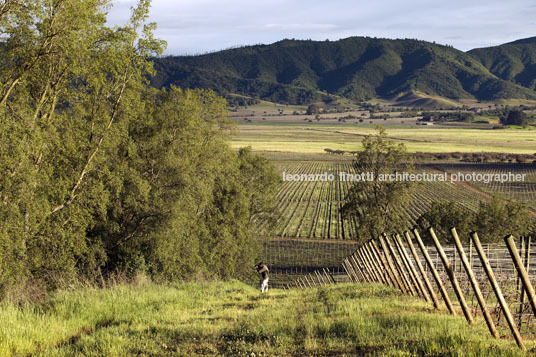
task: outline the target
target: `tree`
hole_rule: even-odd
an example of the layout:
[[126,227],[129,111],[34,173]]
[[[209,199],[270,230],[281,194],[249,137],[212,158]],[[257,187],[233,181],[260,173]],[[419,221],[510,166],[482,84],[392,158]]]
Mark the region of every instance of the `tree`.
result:
[[448,201],[440,202],[436,201],[431,204],[431,208],[417,219],[417,223],[420,228],[425,230],[432,226],[438,234],[438,238],[443,242],[451,242],[450,228],[455,227],[459,234],[469,233],[469,227],[473,220],[473,213],[461,207],[453,201]]
[[353,167],[357,173],[370,173],[373,180],[362,180],[354,182],[345,198],[346,202],[343,207],[343,214],[346,219],[355,220],[360,241],[378,237],[382,233],[395,231],[403,228],[406,224],[406,220],[404,207],[408,203],[413,183],[409,181],[385,179],[385,175],[411,173],[415,169],[406,151],[405,145],[401,143],[397,144],[393,141],[388,139],[384,128],[377,126],[377,135],[367,135],[362,141],[363,149],[357,153],[353,163]]
[[106,12],[110,4],[107,0],[40,0],[36,1],[9,1],[0,6],[0,28],[3,34],[0,67],[0,164],[3,173],[0,178],[0,299],[11,286],[38,279],[54,289],[56,281],[81,278],[92,279],[118,270],[132,273],[143,271],[157,278],[174,279],[195,277],[196,273],[218,277],[239,276],[256,256],[250,223],[263,214],[271,215],[277,182],[273,167],[246,150],[236,153],[226,142],[230,128],[225,101],[210,91],[182,91],[176,88],[160,91],[149,87],[148,78],[154,74],[150,58],[162,53],[164,43],[153,38],[154,24],[146,23],[150,1],[141,0],[124,26],[106,27]]
[[312,115],[319,114],[320,112],[320,106],[317,104],[311,104],[307,107],[306,114],[307,115]]
[[521,204],[513,202],[504,202],[501,198],[494,196],[490,201],[481,201],[478,210],[474,216],[473,229],[478,232],[479,236],[483,242],[500,242],[506,235],[511,234],[519,236],[531,232],[534,228],[533,223],[527,209]]
[[516,109],[514,110],[510,110],[507,115],[508,116],[501,116],[500,121],[502,124],[507,125],[517,125],[522,126],[524,127],[528,125],[528,120],[527,116],[522,110]]

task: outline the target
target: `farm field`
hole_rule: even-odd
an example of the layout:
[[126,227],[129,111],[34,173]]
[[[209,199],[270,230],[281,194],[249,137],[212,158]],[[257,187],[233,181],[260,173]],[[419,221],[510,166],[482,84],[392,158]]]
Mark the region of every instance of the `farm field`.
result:
[[[237,133],[232,136],[230,143],[233,148],[237,148],[250,145],[254,151],[271,151],[305,153],[322,153],[326,149],[353,151],[361,149],[362,136],[375,133],[375,125],[364,124],[354,125],[336,125],[311,123],[306,124],[256,123],[237,125]],[[390,138],[405,144],[409,152],[499,152],[531,154],[536,153],[536,129],[484,129],[449,127],[435,127],[411,126],[407,125],[390,127],[387,134]],[[382,124],[383,120],[376,120],[375,123]]]
[[[342,219],[341,210],[344,203],[344,198],[351,186],[351,182],[338,180],[340,172],[354,173],[351,162],[294,162],[286,161],[277,163],[277,168],[281,173],[290,174],[321,174],[325,172],[334,176],[334,181],[287,181],[283,182],[277,195],[278,203],[278,208],[281,214],[274,231],[275,236],[282,237],[332,239],[358,239],[355,235],[355,222]],[[482,195],[466,187],[450,182],[424,182],[417,183],[418,187],[413,194],[409,206],[401,208],[406,211],[408,222],[408,228],[412,226],[420,215],[427,211],[433,201],[453,200],[469,210],[474,210],[478,207],[479,201],[485,199]],[[262,236],[268,234],[265,224],[258,222],[258,234]],[[425,166],[418,166],[417,172],[438,173]]]
[[[524,356],[513,341],[491,339],[483,321],[479,319],[470,327],[462,317],[434,311],[432,305],[376,284],[341,284],[303,290],[270,290],[267,295],[260,295],[257,289],[241,283],[232,281],[212,283],[186,283],[164,286],[147,283],[137,286],[118,285],[108,289],[82,288],[72,291],[58,291],[48,302],[20,308],[5,302],[0,307],[0,352],[3,356],[18,355],[53,356],[129,356],[150,355],[154,356],[271,355],[405,355]],[[534,343],[527,341],[527,348],[534,349]]]
[[503,197],[508,199],[517,201],[536,209],[536,164],[520,164],[482,163],[477,164],[455,163],[442,163],[433,165],[439,169],[452,173],[469,174],[473,172],[480,174],[525,174],[525,180],[521,182],[504,182],[504,183],[493,181],[487,182],[472,182],[473,185],[486,192],[493,194],[498,194]]

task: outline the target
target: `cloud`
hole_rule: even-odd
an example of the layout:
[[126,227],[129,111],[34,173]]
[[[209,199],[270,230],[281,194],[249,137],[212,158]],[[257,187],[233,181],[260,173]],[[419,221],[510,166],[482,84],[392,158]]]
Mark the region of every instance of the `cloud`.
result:
[[[226,48],[238,45],[276,42],[284,38],[295,38],[323,40],[327,38],[332,40],[352,36],[366,36],[396,38],[415,38],[449,44],[462,50],[498,44],[536,35],[536,25],[533,20],[536,15],[536,7],[532,0],[515,0],[507,2],[496,0],[455,0],[439,2],[426,0],[379,0],[374,2],[361,0],[334,0],[330,1],[308,0],[258,0],[254,1],[236,0],[183,0],[179,1],[165,0],[153,0],[150,19],[158,23],[157,36],[168,42],[167,54],[198,53]],[[134,5],[135,1],[119,0],[109,14],[109,23],[121,23],[128,19],[129,7]]]

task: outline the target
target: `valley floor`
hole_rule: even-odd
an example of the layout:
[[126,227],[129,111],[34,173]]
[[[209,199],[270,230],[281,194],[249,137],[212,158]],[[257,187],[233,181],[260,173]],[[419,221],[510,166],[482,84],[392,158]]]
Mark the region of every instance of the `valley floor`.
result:
[[[170,286],[147,284],[136,286],[119,286],[109,289],[84,288],[56,293],[47,303],[20,308],[4,302],[0,309],[0,355],[77,356],[166,356],[222,355],[227,356],[288,356],[421,355],[462,356],[477,355],[520,356],[524,355],[511,340],[491,340],[483,321],[469,327],[463,318],[436,312],[425,303],[400,294],[396,291],[377,285],[357,285],[344,284],[305,290],[272,290],[262,296],[256,289],[242,283],[234,281],[211,283],[186,283]],[[527,347],[532,350],[536,344],[527,341]]]

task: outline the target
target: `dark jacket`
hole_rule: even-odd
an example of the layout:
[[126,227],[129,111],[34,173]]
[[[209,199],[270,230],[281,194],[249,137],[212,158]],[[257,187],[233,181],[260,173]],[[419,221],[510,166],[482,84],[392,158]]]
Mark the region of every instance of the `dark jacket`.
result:
[[269,270],[266,265],[262,264],[256,266],[257,272],[261,274],[263,280],[267,278],[268,278],[268,274]]

